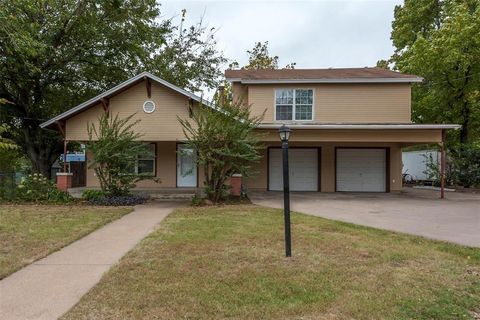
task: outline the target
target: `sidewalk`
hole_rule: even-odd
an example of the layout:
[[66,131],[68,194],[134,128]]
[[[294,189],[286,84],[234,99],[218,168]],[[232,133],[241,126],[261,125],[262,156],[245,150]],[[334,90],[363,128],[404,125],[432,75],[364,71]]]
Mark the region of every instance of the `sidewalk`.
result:
[[56,319],[62,315],[78,302],[80,298],[92,288],[100,279],[105,272],[142,239],[146,236],[175,208],[186,204],[178,202],[156,202],[135,207],[133,212],[113,222],[60,250],[22,269],[0,281],[0,319],[16,320],[41,319]]

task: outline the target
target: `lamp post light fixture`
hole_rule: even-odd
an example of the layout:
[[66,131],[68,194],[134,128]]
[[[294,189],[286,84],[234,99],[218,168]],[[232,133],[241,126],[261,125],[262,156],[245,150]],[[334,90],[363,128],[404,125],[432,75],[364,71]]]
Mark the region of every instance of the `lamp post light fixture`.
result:
[[284,201],[284,209],[285,239],[285,243],[286,257],[291,257],[291,248],[290,215],[290,201],[289,178],[288,153],[288,143],[291,131],[292,130],[283,124],[279,131],[280,139],[282,143],[283,170],[283,179]]

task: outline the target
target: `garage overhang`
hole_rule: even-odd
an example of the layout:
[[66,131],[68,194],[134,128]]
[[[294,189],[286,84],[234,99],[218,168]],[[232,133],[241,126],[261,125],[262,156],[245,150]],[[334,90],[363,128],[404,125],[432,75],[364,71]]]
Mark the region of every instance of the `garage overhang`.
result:
[[[291,136],[290,141],[297,141],[336,142],[387,142],[409,144],[434,143],[439,143],[443,141],[443,132],[447,130],[455,130],[461,128],[461,125],[451,124],[322,124],[286,123],[285,124],[294,131]],[[262,141],[278,141],[278,130],[284,123],[263,123],[257,126],[257,130],[262,131]]]

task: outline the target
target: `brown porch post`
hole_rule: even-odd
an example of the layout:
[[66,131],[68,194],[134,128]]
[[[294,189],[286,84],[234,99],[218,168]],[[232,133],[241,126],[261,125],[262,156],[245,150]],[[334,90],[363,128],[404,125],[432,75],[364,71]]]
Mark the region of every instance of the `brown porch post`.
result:
[[443,199],[445,198],[445,162],[446,158],[445,153],[445,135],[446,131],[444,130],[442,130],[442,134],[441,151],[440,176],[441,189],[441,193],[440,198]]
[[63,172],[67,172],[67,146],[68,142],[65,138],[64,140],[64,144],[63,161]]

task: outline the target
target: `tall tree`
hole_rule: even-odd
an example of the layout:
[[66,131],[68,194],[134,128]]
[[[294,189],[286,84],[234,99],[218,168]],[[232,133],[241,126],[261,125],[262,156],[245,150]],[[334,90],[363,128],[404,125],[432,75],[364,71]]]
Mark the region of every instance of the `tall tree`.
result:
[[146,69],[175,84],[195,91],[203,87],[215,87],[215,79],[221,75],[220,66],[226,61],[216,49],[212,30],[207,29],[200,23],[190,27],[184,27],[185,10],[181,16],[181,23],[177,26],[174,19],[160,20],[160,7],[155,0],[63,0],[18,0],[14,1],[0,1],[0,97],[9,100],[10,104],[0,104],[0,122],[7,125],[8,131],[1,133],[2,137],[8,138],[15,142],[29,158],[35,171],[49,176],[51,166],[62,151],[61,137],[57,134],[39,129],[40,123],[94,95]]
[[[240,69],[279,69],[278,64],[279,57],[275,55],[276,56],[270,56],[268,48],[268,41],[264,42],[256,42],[254,46],[251,50],[247,50],[247,54],[249,55],[249,63]],[[228,66],[232,69],[239,68],[239,64],[236,60]],[[296,64],[294,62],[286,65],[284,69],[294,69]]]
[[426,122],[439,123],[443,122],[458,123],[463,126],[457,137],[460,142],[465,143],[480,139],[480,0],[406,0],[404,4],[395,8],[392,36],[395,52],[390,60],[394,68],[403,72],[416,74],[425,78],[424,83],[413,87],[413,119],[417,122]]

